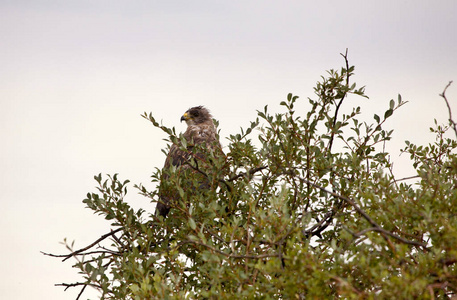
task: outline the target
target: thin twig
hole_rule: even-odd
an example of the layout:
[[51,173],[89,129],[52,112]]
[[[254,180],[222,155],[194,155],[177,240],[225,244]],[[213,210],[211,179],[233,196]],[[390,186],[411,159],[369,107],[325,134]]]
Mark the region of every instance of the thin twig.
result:
[[413,179],[420,178],[420,176],[418,175],[413,176],[406,177],[399,179],[395,179],[394,181],[396,182],[408,180]]
[[69,254],[63,255],[56,255],[40,251],[42,254],[53,257],[66,257],[61,261],[66,261],[66,260],[83,252],[91,248],[103,240],[109,237],[122,230],[124,228],[122,227],[121,227],[117,229],[101,236],[101,237],[91,244],[85,247],[75,251]]
[[[347,91],[345,91],[339,102],[336,106],[332,127],[332,131],[328,147],[328,152],[331,153],[333,143],[334,139],[336,122],[338,115],[339,110],[341,105],[343,101],[346,97],[347,95]],[[340,53],[341,57],[342,55],[345,60],[346,68],[346,87],[350,88],[349,87],[349,79],[350,75],[349,70],[348,53],[348,50],[347,48],[345,54]]]
[[89,285],[85,284],[78,295],[76,299],[77,300],[79,300],[87,286]]
[[453,81],[450,81],[446,86],[442,93],[439,95],[444,99],[448,109],[449,116],[449,120],[455,133],[457,139],[457,129],[456,125],[457,125],[455,121],[453,120],[452,115],[452,111],[448,100],[445,94],[447,89],[451,85]]
[[98,286],[93,284],[82,282],[77,282],[73,283],[67,283],[55,284],[55,286],[62,286],[66,288],[63,290],[66,290],[71,287],[81,286],[85,286],[89,285],[94,287],[97,288],[101,288]]

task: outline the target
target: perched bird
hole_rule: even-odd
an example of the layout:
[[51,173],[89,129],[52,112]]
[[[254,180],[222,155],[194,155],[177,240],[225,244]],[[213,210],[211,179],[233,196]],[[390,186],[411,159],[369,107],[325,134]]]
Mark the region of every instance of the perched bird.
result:
[[[213,152],[213,157],[222,155],[224,157],[214,124],[212,116],[207,108],[201,106],[197,106],[189,109],[182,115],[181,120],[187,122],[187,129],[183,135],[186,142],[186,149],[184,150],[182,145],[173,144],[170,149],[164,164],[161,181],[159,188],[159,201],[156,207],[156,215],[166,217],[170,210],[170,203],[180,197],[177,189],[166,184],[170,177],[170,167],[173,166],[177,167],[176,171],[185,174],[199,173],[200,176],[205,173],[199,168],[211,163],[208,153]],[[209,188],[208,180],[203,178],[198,188]],[[200,146],[204,148],[197,151],[192,151],[193,148]],[[191,173],[181,172],[188,169]]]

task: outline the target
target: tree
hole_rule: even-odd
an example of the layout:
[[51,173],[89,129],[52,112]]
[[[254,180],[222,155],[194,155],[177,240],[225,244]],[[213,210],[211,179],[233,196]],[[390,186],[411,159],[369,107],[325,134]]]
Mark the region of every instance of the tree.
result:
[[[204,169],[199,169],[196,162],[189,163],[196,172],[182,174],[175,168],[154,171],[152,178],[157,184],[164,173],[168,175],[167,184],[178,190],[181,199],[171,204],[171,211],[165,219],[150,212],[132,209],[125,200],[128,182],[120,180],[117,174],[106,178],[95,176],[98,186],[96,192],[88,193],[84,203],[97,214],[112,222],[112,230],[87,247],[77,250],[67,243],[70,254],[52,256],[76,259],[75,267],[84,275],[81,282],[60,285],[67,287],[82,286],[78,299],[88,285],[98,289],[102,299],[177,299],[186,298],[229,299],[235,298],[296,299],[351,298],[372,299],[455,298],[457,291],[457,132],[445,91],[441,94],[449,108],[449,122],[445,125],[436,124],[431,129],[437,139],[429,145],[419,146],[407,141],[403,152],[409,156],[416,173],[408,178],[396,178],[392,170],[392,161],[384,146],[392,138],[393,130],[386,130],[388,118],[405,103],[399,95],[397,101],[391,100],[385,112],[374,115],[374,123],[361,122],[361,107],[354,107],[348,115],[339,112],[347,97],[366,97],[364,89],[351,82],[355,67],[349,65],[346,52],[343,56],[346,65],[339,70],[330,70],[316,85],[314,99],[308,98],[309,110],[305,115],[293,110],[299,98],[291,94],[279,104],[285,108],[283,113],[270,114],[266,106],[248,128],[230,136],[225,160],[215,159]],[[186,149],[182,135],[177,135],[175,130],[159,124],[152,115],[144,113],[143,117],[169,135],[169,142]],[[158,192],[136,184],[136,189],[152,202],[158,202]],[[197,188],[202,176],[212,183],[208,189]],[[193,149],[194,153],[205,149]]]

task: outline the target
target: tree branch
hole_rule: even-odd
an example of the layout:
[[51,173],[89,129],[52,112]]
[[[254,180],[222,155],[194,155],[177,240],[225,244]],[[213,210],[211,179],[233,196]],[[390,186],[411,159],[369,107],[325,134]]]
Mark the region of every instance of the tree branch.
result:
[[281,255],[277,254],[270,254],[250,255],[243,255],[226,253],[222,251],[204,243],[199,241],[190,240],[186,240],[182,242],[176,247],[178,247],[185,244],[194,244],[203,246],[207,248],[212,251],[225,256],[229,258],[244,259],[248,258],[251,259],[257,259],[271,257],[278,257]]
[[368,228],[361,231],[352,235],[355,237],[359,237],[366,234],[368,232],[373,231],[383,233],[392,237],[404,243],[417,246],[425,247],[425,244],[418,242],[408,240],[396,235],[391,232],[379,227],[371,227],[373,228]]
[[322,237],[320,233],[326,229],[330,224],[331,223],[336,212],[336,209],[332,209],[331,211],[326,213],[319,222],[317,219],[318,223],[314,225],[310,228],[302,231],[304,235],[308,237],[311,236],[318,236],[319,238],[323,238]]
[[250,176],[254,174],[259,171],[264,169],[268,167],[266,166],[262,166],[255,168],[248,170],[250,171],[240,173],[232,177],[227,180],[229,182],[231,182],[237,179],[246,175],[250,175]]
[[408,244],[422,247],[427,250],[427,245],[423,243],[414,241],[407,240],[391,232],[384,229],[375,221],[362,209],[351,199],[338,194],[334,192],[328,190],[323,187],[312,182],[307,181],[306,179],[302,179],[302,180],[324,192],[342,200],[350,205],[365,219],[374,227],[369,229],[372,231],[376,231],[382,233],[384,237],[389,236],[402,242]]

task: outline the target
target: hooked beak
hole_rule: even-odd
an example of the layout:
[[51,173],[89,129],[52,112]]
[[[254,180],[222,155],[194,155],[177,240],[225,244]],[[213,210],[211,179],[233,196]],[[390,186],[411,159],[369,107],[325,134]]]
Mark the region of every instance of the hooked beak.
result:
[[180,121],[182,122],[183,121],[187,121],[189,118],[189,116],[187,112],[185,113],[184,114],[181,118]]

